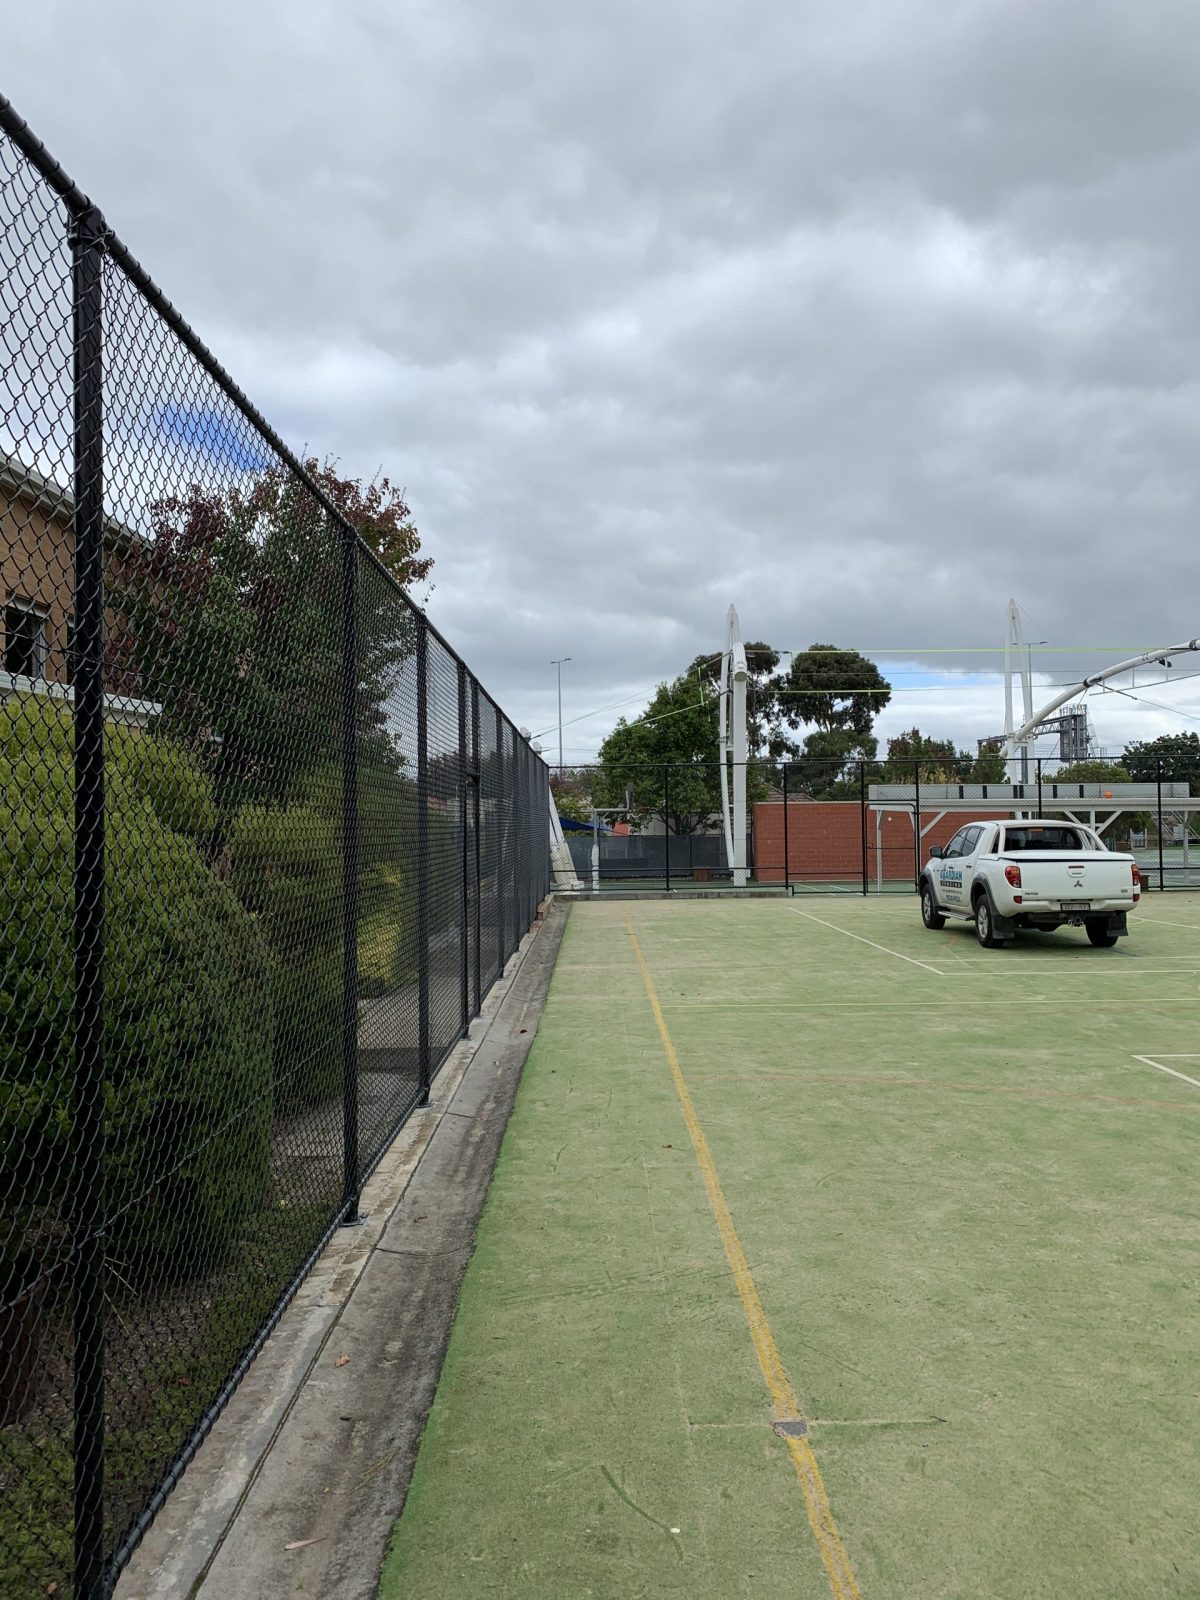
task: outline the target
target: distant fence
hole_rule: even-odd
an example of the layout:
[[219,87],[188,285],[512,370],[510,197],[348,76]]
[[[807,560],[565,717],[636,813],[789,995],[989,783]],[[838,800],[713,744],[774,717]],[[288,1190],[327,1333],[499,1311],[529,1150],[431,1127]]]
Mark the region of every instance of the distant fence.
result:
[[549,890],[547,768],[322,490],[244,397],[19,118],[0,100],[0,512],[4,658],[0,681],[0,806],[5,890],[0,919],[0,1186],[0,1597],[104,1596],[333,1229],[356,1216],[361,1186],[475,1015]]
[[[1061,780],[1057,763],[1037,760],[1024,783],[951,781],[911,763],[748,763],[745,780],[749,799],[746,838],[733,841],[735,859],[747,868],[747,889],[775,888],[787,893],[870,894],[912,892],[932,846],[945,845],[963,824],[980,816],[1069,815],[1096,827],[1109,846],[1134,853],[1148,889],[1200,888],[1200,812],[1199,783],[1157,764],[1153,777],[1126,783]],[[733,875],[722,824],[719,768],[716,761],[666,765],[636,764],[571,770],[575,816],[595,805],[593,829],[571,834],[570,847],[577,874],[588,888],[686,891],[708,885],[730,887]]]

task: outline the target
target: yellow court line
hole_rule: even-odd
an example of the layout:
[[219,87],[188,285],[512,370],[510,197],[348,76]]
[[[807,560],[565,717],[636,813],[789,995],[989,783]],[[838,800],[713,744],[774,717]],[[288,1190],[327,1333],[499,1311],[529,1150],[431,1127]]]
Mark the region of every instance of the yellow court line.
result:
[[[624,920],[705,1185],[706,1192],[736,1283],[760,1368],[772,1399],[776,1421],[803,1421],[800,1405],[776,1345],[731,1216],[707,1141],[700,1123],[654,985],[628,912]],[[810,1526],[827,1570],[834,1600],[862,1600],[861,1592],[830,1507],[815,1455],[807,1438],[784,1436],[803,1492]]]

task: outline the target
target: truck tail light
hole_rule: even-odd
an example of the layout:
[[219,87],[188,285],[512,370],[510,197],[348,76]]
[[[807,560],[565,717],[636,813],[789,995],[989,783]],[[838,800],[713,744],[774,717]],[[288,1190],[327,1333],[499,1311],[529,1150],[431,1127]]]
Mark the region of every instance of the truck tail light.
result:
[[1142,882],[1141,875],[1137,863],[1132,863],[1131,870],[1134,898],[1136,901],[1140,897]]
[[1004,875],[1009,885],[1014,888],[1020,888],[1022,883],[1021,871],[1019,865],[1011,864],[1004,868]]

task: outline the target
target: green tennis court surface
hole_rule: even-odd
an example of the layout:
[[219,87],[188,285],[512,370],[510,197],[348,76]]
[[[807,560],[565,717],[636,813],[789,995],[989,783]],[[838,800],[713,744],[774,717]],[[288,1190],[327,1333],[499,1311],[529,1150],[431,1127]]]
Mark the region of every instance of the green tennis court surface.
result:
[[384,1600],[472,1595],[782,1597],[888,1600],[1105,1600],[1200,1595],[1197,1137],[1200,1132],[1200,896],[1153,897],[1115,951],[1092,951],[1080,929],[986,953],[964,925],[926,934],[914,900],[590,902],[573,906],[549,1001],[506,1138],[409,1496],[381,1581]]

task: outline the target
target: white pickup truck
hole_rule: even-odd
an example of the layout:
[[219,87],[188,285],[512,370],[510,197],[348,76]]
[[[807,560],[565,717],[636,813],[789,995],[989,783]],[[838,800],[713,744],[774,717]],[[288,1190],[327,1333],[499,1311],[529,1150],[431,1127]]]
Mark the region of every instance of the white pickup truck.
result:
[[1066,924],[1083,925],[1093,946],[1110,949],[1127,931],[1127,913],[1137,905],[1142,889],[1134,857],[1109,851],[1093,830],[1073,822],[1045,820],[1004,820],[968,823],[944,847],[932,846],[920,880],[922,918],[926,929],[941,930],[950,916],[974,921],[978,943],[989,948],[1013,942],[1016,929],[1050,930]]

